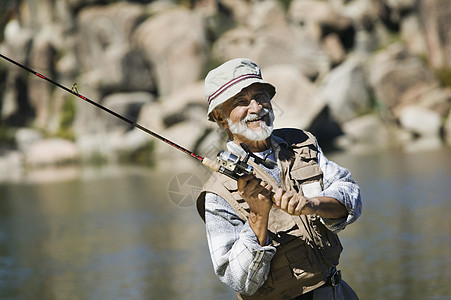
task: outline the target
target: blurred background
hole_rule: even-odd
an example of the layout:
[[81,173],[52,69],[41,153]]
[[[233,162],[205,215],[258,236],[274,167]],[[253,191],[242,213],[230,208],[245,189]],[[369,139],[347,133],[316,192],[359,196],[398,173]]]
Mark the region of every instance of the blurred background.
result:
[[[209,70],[231,58],[248,56],[262,66],[263,78],[275,84],[277,93],[273,100],[277,127],[295,127],[309,130],[315,134],[328,158],[350,169],[362,190],[363,216],[340,234],[345,249],[340,264],[345,279],[363,299],[450,299],[451,257],[451,186],[450,144],[451,140],[451,7],[449,0],[180,0],[176,1],[54,0],[1,0],[0,5],[0,53],[27,66],[167,138],[201,155],[213,158],[224,145],[224,133],[206,119],[207,104],[203,94],[203,79]],[[185,154],[5,60],[0,59],[0,299],[234,299],[234,293],[215,278],[209,257],[203,224],[196,212],[193,201],[210,172]]]

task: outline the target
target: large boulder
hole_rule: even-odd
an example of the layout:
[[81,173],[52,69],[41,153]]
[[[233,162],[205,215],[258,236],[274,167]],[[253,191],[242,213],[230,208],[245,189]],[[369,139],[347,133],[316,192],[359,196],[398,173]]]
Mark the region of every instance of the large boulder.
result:
[[329,69],[331,60],[325,50],[322,46],[322,42],[311,35],[304,28],[297,25],[289,23],[285,13],[279,2],[269,0],[255,3],[246,26],[241,25],[231,29],[223,34],[213,43],[212,54],[215,59],[222,61],[239,57],[250,57],[262,67],[278,64],[292,64],[298,68],[303,74],[312,79],[316,78],[321,74],[326,73]]
[[[199,126],[197,121],[191,119],[190,121],[179,123],[164,130],[161,134],[163,136],[169,140],[187,149],[187,150],[194,151],[197,147],[205,134],[205,128]],[[180,151],[161,141],[156,141],[154,145],[155,145],[155,156],[157,160],[164,159],[170,159],[178,157],[186,158],[186,154],[184,154]]]
[[389,143],[397,143],[390,140],[390,133],[386,126],[379,116],[375,114],[368,114],[366,115],[360,116],[344,123],[342,126],[344,135],[337,140],[337,146],[341,147],[347,150],[355,152],[368,151],[379,151],[380,149],[384,149],[388,147],[397,146]]
[[405,98],[410,100],[405,102],[397,108],[398,111],[402,109],[403,107],[413,105],[421,107],[425,109],[431,110],[439,114],[442,118],[446,118],[449,110],[451,107],[451,89],[447,88],[436,87],[428,90],[419,90],[422,92],[418,93],[415,89],[411,89],[411,93],[406,94]]
[[[140,91],[155,92],[155,85],[152,72],[152,66],[148,64],[141,52],[131,47],[130,38],[136,28],[146,16],[144,6],[137,4],[122,2],[104,6],[88,6],[81,9],[77,16],[77,24],[78,30],[75,51],[77,59],[80,63],[80,69],[81,73],[77,80],[78,89],[81,94],[96,102],[107,94],[134,91]],[[74,129],[76,135],[94,134],[100,129],[104,130],[105,113],[80,100],[76,102],[76,117]]]
[[102,94],[135,91],[148,91],[153,93],[157,92],[152,67],[147,61],[141,51],[135,49],[131,49],[128,44],[120,44],[106,52],[103,61],[103,66],[85,73],[84,76],[89,76],[91,85],[97,89]]
[[181,122],[192,120],[196,121],[203,127],[209,127],[210,123],[207,119],[208,102],[204,98],[204,81],[199,81],[186,86],[165,97],[161,97],[159,100],[161,103],[161,111],[159,116],[167,128]]
[[322,41],[313,38],[301,29],[297,28],[295,31],[295,38],[293,52],[293,56],[290,62],[293,64],[306,76],[311,80],[314,81],[324,76],[330,71],[331,65],[331,58],[326,51],[329,51],[323,47]]
[[[116,113],[129,119],[130,121],[135,122],[138,118],[141,109],[145,104],[153,102],[155,100],[153,95],[148,93],[142,92],[136,92],[132,93],[122,93],[112,94],[102,99],[102,104],[109,109]],[[112,115],[104,115],[105,124],[105,131],[120,130],[126,130],[132,128],[132,125],[121,119]]]
[[[28,84],[30,92],[28,96],[31,105],[35,112],[34,126],[45,129],[50,118],[49,111],[50,108],[53,103],[51,102],[54,86],[41,78],[33,77],[29,80]],[[54,57],[56,53],[56,48],[53,40],[58,33],[58,32],[47,26],[42,30],[41,30],[33,41],[30,53],[30,65],[35,66],[39,66],[44,74],[49,77],[53,74],[45,74],[54,68],[55,61]]]
[[[75,110],[76,112],[73,126],[74,132],[76,136],[81,136],[88,133],[92,133],[98,131],[99,128],[105,128],[100,124],[103,124],[102,119],[106,113],[80,98],[69,95],[68,100],[75,101]],[[101,94],[96,83],[97,76],[93,76],[93,72],[87,73],[81,75],[74,84],[77,84],[77,89],[80,94],[94,102],[99,102],[101,99]]]
[[205,33],[205,25],[202,16],[196,12],[181,8],[174,9],[165,11],[149,18],[137,28],[136,32],[133,37],[134,45],[144,53],[149,63],[155,67],[156,80],[158,93],[162,96],[167,96],[181,87],[192,83],[200,79],[206,59],[207,43]]
[[83,9],[78,16],[78,24],[79,28],[77,46],[77,56],[83,72],[91,73],[91,85],[105,93],[136,90],[156,91],[151,66],[140,51],[131,47],[130,39],[136,27],[145,18],[144,9],[140,4],[120,3],[100,7],[96,6]]
[[31,29],[23,26],[17,19],[13,19],[7,23],[4,30],[4,40],[2,44],[1,50],[3,55],[10,56],[14,55],[14,59],[22,62],[26,61],[28,55],[30,50],[33,37],[33,33]]
[[319,96],[317,88],[312,82],[295,67],[291,65],[275,65],[266,68],[262,71],[264,79],[272,83],[276,88],[276,94],[271,102],[276,116],[275,124],[275,128],[288,127],[307,128],[320,111],[324,109],[325,104]]
[[163,112],[161,104],[157,102],[149,102],[144,104],[141,109],[138,118],[138,124],[152,131],[157,132],[161,132],[165,127],[163,124],[162,118]]
[[253,57],[253,47],[256,38],[253,31],[247,27],[238,27],[230,30],[221,35],[217,41],[213,44],[212,51],[213,56],[222,62],[233,58],[242,57]]
[[416,135],[420,135],[422,137],[439,137],[441,128],[441,118],[439,114],[435,112],[421,107],[415,106],[407,106],[401,110],[399,120],[402,127]]
[[340,39],[338,35],[334,33],[331,33],[324,37],[323,41],[322,42],[322,47],[327,55],[328,55],[330,62],[332,66],[338,65],[344,61],[346,56],[346,52]]
[[[259,2],[255,2],[252,12],[249,18],[248,27],[252,30],[252,34],[254,38],[250,40],[252,47],[251,58],[259,62],[260,67],[264,67],[276,64],[289,64],[293,57],[294,53],[294,48],[296,44],[294,32],[288,24],[284,9],[282,7],[280,2],[271,0]],[[230,56],[228,58],[234,58]]]
[[408,50],[413,53],[419,55],[426,55],[428,52],[426,41],[424,33],[424,29],[422,26],[421,21],[418,14],[410,14],[402,19],[400,31],[402,37]]
[[401,108],[407,104],[412,102],[412,98],[416,97],[439,86],[439,84],[433,73],[418,57],[411,54],[401,44],[395,44],[390,46],[385,50],[378,53],[371,62],[369,68],[369,81],[374,90],[378,100],[386,107],[392,111],[396,116]]
[[230,19],[231,17],[235,23],[239,25],[244,25],[248,24],[249,19],[253,6],[252,7],[252,2],[248,1],[236,0],[223,0],[219,3],[226,9],[223,9],[231,13]]
[[279,2],[271,0],[256,2],[251,6],[245,23],[237,26],[222,34],[213,45],[212,55],[218,60],[223,61],[239,57],[249,57],[256,61],[262,67],[276,63],[289,63],[293,55],[294,39],[293,31],[288,26],[284,11]]
[[19,150],[24,153],[28,151],[32,145],[39,141],[43,139],[43,133],[35,129],[27,128],[22,128],[18,130],[17,131],[15,135],[15,141]]
[[369,112],[372,107],[372,103],[365,78],[365,74],[363,62],[355,56],[350,58],[342,64],[333,70],[326,76],[322,85],[320,94],[329,107],[331,115],[334,119],[340,123],[343,123],[352,119],[359,115]]
[[90,6],[81,10],[77,17],[78,33],[77,52],[79,61],[80,61],[84,71],[94,70],[106,67],[105,58],[118,47],[129,44],[130,37],[138,24],[142,21],[145,16],[142,5],[123,2],[117,3],[105,6]]
[[345,31],[352,27],[352,20],[349,18],[341,14],[333,6],[330,2],[309,0],[294,0],[291,4],[288,13],[291,21],[302,26],[307,28],[308,32],[319,39],[323,36],[331,32],[336,32],[340,33]]
[[27,164],[31,166],[41,166],[62,164],[69,163],[79,160],[80,155],[79,151],[75,143],[70,141],[56,138],[52,138],[38,141],[29,147],[25,154],[25,159]]
[[[27,74],[22,70],[13,65],[8,63],[2,59],[2,78],[5,74],[4,84],[5,82],[4,90],[1,94],[2,98],[0,102],[0,119],[16,126],[24,126],[28,125],[28,121],[34,117],[34,112],[27,95],[27,85],[26,78]],[[31,29],[23,26],[18,20],[13,19],[6,24],[4,31],[4,39],[0,47],[0,52],[4,55],[19,62],[23,63],[27,61],[28,56],[32,43],[33,33]]]
[[451,68],[451,31],[449,30],[449,26],[451,18],[451,6],[449,0],[432,0],[430,1],[419,1],[419,7],[418,11],[420,15],[421,24],[423,24],[428,52],[427,52],[429,60],[434,67],[438,69],[446,67]]

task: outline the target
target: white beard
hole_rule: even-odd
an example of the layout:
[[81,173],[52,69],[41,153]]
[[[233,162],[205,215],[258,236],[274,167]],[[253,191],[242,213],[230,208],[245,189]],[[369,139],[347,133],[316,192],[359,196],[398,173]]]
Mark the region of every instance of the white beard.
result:
[[[244,119],[236,123],[232,123],[230,119],[228,119],[229,130],[234,134],[241,135],[250,140],[255,141],[261,141],[266,139],[272,134],[273,128],[274,115],[273,111],[266,108],[263,108],[259,114],[251,114],[247,115]],[[269,114],[270,122],[268,126],[265,121],[260,121],[260,130],[256,129],[256,130],[251,129],[247,126],[247,122],[254,119],[261,118],[267,114]]]

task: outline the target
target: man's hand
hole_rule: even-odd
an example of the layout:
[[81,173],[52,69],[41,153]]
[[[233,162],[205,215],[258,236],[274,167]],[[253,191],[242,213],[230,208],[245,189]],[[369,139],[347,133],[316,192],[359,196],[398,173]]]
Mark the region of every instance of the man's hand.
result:
[[269,212],[273,204],[271,197],[272,186],[265,182],[257,178],[253,174],[249,174],[243,176],[238,179],[237,183],[238,189],[238,194],[249,204],[250,211],[258,215],[267,215]]
[[239,178],[237,182],[238,190],[238,194],[248,203],[250,210],[249,218],[248,218],[250,226],[254,232],[261,246],[265,246],[267,239],[267,232],[270,210],[273,204],[271,197],[271,193],[272,187],[265,182],[257,178],[252,173]]
[[316,214],[322,217],[336,219],[344,217],[348,215],[348,212],[345,206],[336,199],[329,197],[316,197],[308,198],[294,191],[286,191],[278,187],[274,194],[274,204],[281,209],[291,215],[307,215]]
[[286,191],[280,188],[275,191],[274,197],[274,204],[278,207],[289,214],[298,216],[302,214],[306,215],[307,214],[314,214],[315,212],[313,202],[309,199],[303,196],[295,191]]

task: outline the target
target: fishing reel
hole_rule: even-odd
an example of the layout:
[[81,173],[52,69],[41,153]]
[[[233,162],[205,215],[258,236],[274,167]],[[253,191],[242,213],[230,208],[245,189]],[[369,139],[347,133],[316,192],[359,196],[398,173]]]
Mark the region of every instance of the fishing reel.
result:
[[217,158],[217,162],[219,163],[219,167],[218,172],[227,176],[237,181],[239,177],[249,174],[253,173],[253,167],[247,164],[249,158],[249,154],[242,160],[237,156],[231,153],[230,153],[223,150],[218,153]]
[[258,164],[262,164],[266,165],[271,164],[275,164],[275,162],[269,160],[267,156],[263,159],[257,156],[251,152],[246,144],[242,143],[240,144],[246,155],[242,160],[237,156],[231,153],[227,152],[223,150],[218,153],[217,158],[217,162],[220,164],[218,172],[230,177],[231,178],[236,180],[240,177],[244,175],[251,174],[255,168],[248,164],[248,160],[252,157],[253,161]]

